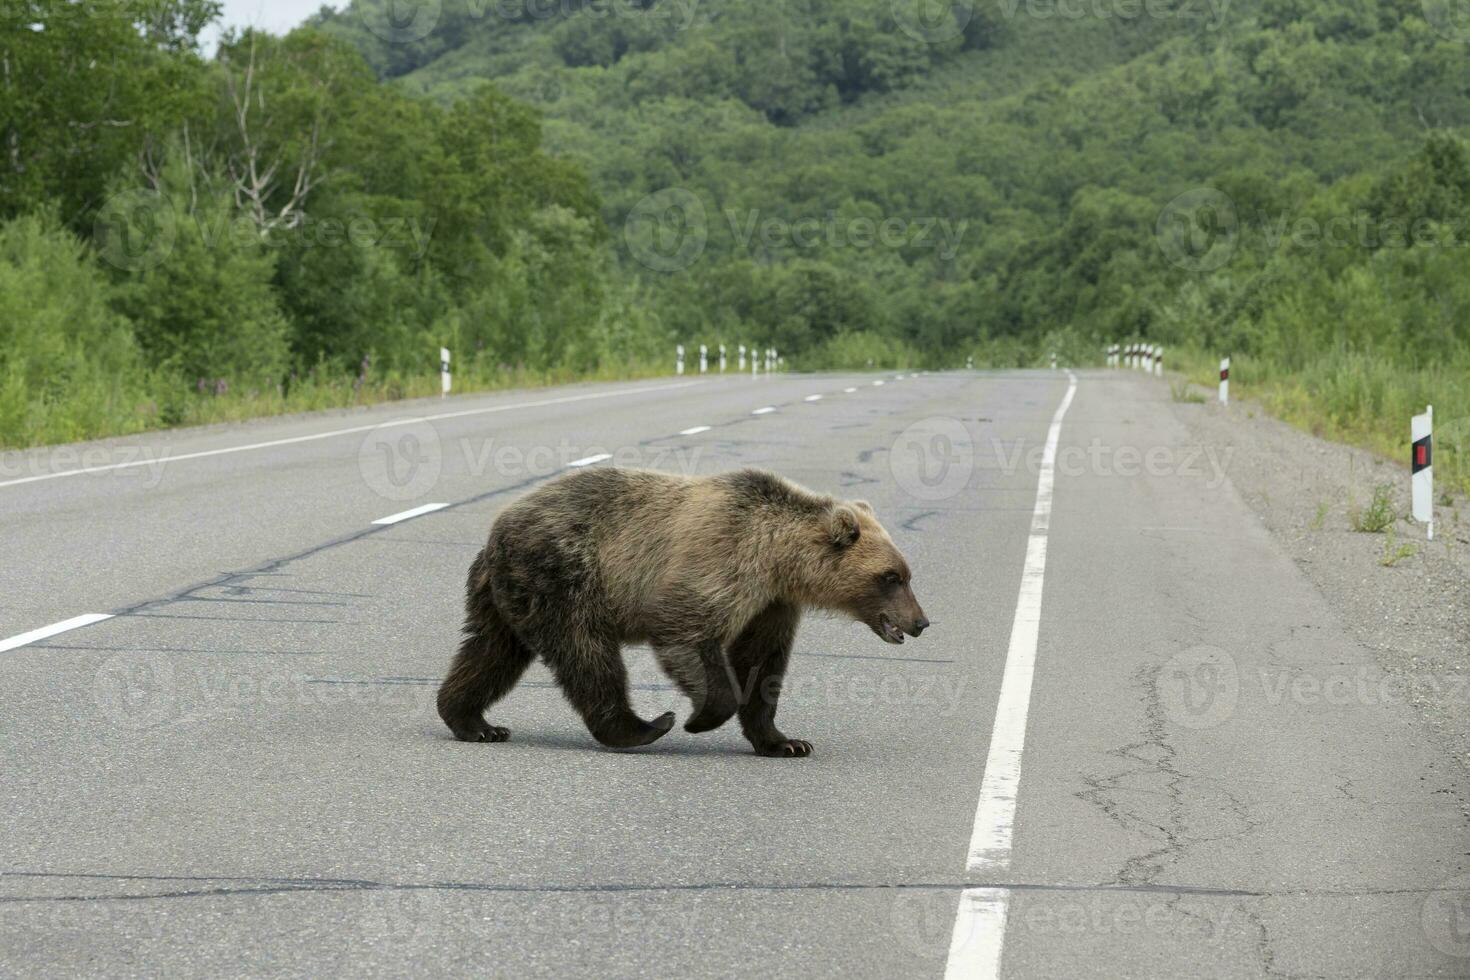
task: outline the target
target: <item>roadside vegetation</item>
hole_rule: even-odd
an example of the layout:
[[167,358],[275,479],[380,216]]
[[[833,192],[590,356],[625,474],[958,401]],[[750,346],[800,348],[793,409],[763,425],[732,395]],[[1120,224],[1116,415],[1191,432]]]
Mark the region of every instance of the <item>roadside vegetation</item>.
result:
[[434,392],[440,344],[454,350],[457,388],[671,370],[674,343],[776,346],[794,368],[1029,366],[1100,363],[1104,344],[1138,339],[1165,345],[1168,366],[1211,385],[1218,356],[1232,355],[1235,390],[1303,428],[1402,457],[1409,415],[1435,403],[1440,477],[1466,486],[1470,429],[1470,59],[1457,22],[1435,3],[1266,0],[1152,6],[1140,17],[1042,17],[1032,3],[962,3],[952,26],[916,18],[907,0],[578,4],[444,2],[422,37],[392,18],[388,0],[359,0],[283,38],[236,33],[207,58],[194,39],[218,10],[210,0],[109,0],[81,9],[65,0],[22,0],[4,13],[0,186],[0,445],[36,444],[185,422]]

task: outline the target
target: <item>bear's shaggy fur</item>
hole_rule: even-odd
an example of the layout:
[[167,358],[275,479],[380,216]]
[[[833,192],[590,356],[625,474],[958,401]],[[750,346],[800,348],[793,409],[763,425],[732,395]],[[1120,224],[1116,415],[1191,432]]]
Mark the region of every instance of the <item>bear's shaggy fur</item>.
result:
[[745,735],[763,756],[805,756],[811,744],[784,736],[773,724],[780,688],[802,609],[837,610],[861,621],[889,643],[917,635],[929,624],[910,588],[910,569],[867,503],[819,495],[769,472],[749,469],[692,479],[639,470],[601,468],[565,475],[506,507],[468,573],[464,639],[438,695],[439,714],[458,739],[501,742],[509,732],[485,721],[483,712],[511,689],[537,654],[544,660],[597,741],[622,748],[649,744],[672,728],[673,712],[646,723],[631,710],[621,644],[649,642],[661,666],[696,706],[686,730],[710,731],[738,713]]

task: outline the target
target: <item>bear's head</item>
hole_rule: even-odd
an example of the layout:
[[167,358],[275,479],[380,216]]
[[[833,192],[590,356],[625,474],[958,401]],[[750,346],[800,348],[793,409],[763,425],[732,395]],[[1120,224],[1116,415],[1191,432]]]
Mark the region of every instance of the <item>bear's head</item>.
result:
[[911,573],[908,564],[866,501],[835,502],[823,516],[824,546],[828,549],[827,560],[823,562],[817,589],[821,605],[847,613],[889,643],[901,644],[906,634],[917,638],[929,623],[911,588]]

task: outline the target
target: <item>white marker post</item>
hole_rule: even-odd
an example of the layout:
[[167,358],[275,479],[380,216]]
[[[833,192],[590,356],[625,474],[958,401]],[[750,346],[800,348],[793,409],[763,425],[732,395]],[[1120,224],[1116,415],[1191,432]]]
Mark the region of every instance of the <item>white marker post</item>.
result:
[[1057,370],[1057,356],[1056,352],[1052,352],[1050,358],[1050,366],[1052,370]]
[[967,363],[966,365],[967,369],[973,370],[974,366],[974,360],[973,356],[967,356]]
[[445,397],[451,390],[450,353],[447,348],[441,347],[440,351],[441,365],[441,397]]
[[1228,356],[1223,358],[1220,364],[1219,401],[1222,404],[1228,404],[1229,398],[1229,381],[1230,359]]
[[676,346],[676,375],[682,375],[684,372],[684,355],[685,353],[684,346],[681,344]]
[[739,362],[738,360],[738,370],[743,372],[745,368],[745,364],[746,348],[744,344],[740,344],[738,347]]
[[757,378],[759,374],[759,362],[756,350],[752,345],[750,360],[752,375],[753,378]]
[[1164,348],[1160,346],[1155,349],[1154,360],[1154,372],[1156,376],[1162,377],[1164,372],[1163,365],[1163,356]]
[[707,345],[701,343],[700,348],[700,373],[703,374],[707,373],[708,365],[708,352]]
[[1433,502],[1432,447],[1433,410],[1431,404],[1422,415],[1413,416],[1411,422],[1411,479],[1412,513],[1414,520],[1427,524],[1427,539],[1432,541],[1434,526]]
[[725,373],[726,369],[726,347],[722,342],[719,346],[719,351],[720,355],[719,366],[720,373]]

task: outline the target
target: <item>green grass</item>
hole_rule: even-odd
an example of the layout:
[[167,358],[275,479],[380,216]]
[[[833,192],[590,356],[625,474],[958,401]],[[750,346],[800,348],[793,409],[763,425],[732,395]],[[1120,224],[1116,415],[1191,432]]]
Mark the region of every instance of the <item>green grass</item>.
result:
[[1190,382],[1178,381],[1172,381],[1170,385],[1171,398],[1175,403],[1202,404],[1207,400]]
[[1392,498],[1392,485],[1382,484],[1374,488],[1370,503],[1365,507],[1358,507],[1355,503],[1349,510],[1350,523],[1353,530],[1362,533],[1381,533],[1390,528],[1397,518]]
[[[1232,356],[1231,398],[1259,403],[1271,415],[1318,437],[1363,448],[1393,461],[1408,462],[1410,418],[1432,403],[1435,408],[1435,475],[1437,490],[1470,494],[1470,364],[1434,363],[1418,366],[1395,365],[1381,358],[1337,350],[1326,352],[1293,369],[1249,356]],[[1192,381],[1209,386],[1217,385],[1219,355],[1177,348],[1171,356],[1182,373]]]
[[[267,391],[231,389],[222,394],[204,393],[159,380],[145,386],[148,393],[131,401],[114,397],[94,400],[106,407],[80,418],[70,411],[32,412],[8,416],[0,411],[0,449],[17,449],[104,438],[182,426],[206,425],[280,415],[363,406],[438,395],[441,382],[438,374],[370,377],[358,384],[355,379],[312,372],[283,387]],[[592,381],[632,380],[673,374],[673,364],[632,361],[622,364],[605,364],[591,371],[478,368],[470,364],[453,374],[453,394],[461,394]],[[691,368],[697,372],[697,356]]]
[[1391,528],[1385,541],[1384,553],[1380,560],[1380,565],[1387,567],[1393,567],[1401,561],[1414,556],[1419,552],[1417,546],[1408,543],[1398,544]]

